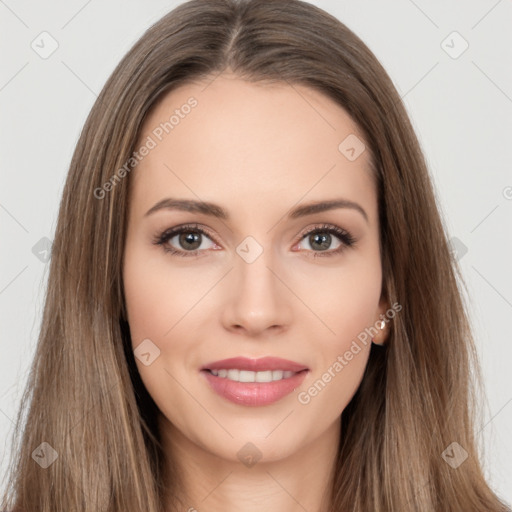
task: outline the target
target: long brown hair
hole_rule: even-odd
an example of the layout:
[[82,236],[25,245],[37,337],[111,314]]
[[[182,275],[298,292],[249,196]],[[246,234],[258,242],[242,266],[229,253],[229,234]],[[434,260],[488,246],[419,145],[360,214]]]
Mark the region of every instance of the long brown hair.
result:
[[[475,432],[478,391],[483,388],[463,294],[461,275],[448,243],[424,158],[403,104],[390,78],[367,46],[341,22],[315,6],[296,0],[194,0],[180,5],[147,30],[115,69],[91,110],[73,156],[63,194],[53,246],[46,300],[38,345],[18,417],[9,484],[1,509],[29,512],[82,511],[162,511],[164,502],[163,453],[156,425],[156,407],[141,382],[133,359],[123,297],[122,264],[130,177],[136,167],[105,193],[97,193],[129,159],[136,147],[144,119],[162,94],[193,80],[212,79],[226,68],[253,83],[264,80],[310,86],[340,104],[359,125],[372,155],[372,170],[378,192],[384,288],[390,304],[398,302],[404,307],[395,318],[385,347],[373,346],[362,384],[342,414],[342,437],[334,478],[331,511],[503,512],[510,509],[488,487],[481,468]],[[468,456],[457,468],[445,460],[453,449]],[[38,456],[49,462],[57,453],[57,459],[46,468],[36,462]]]

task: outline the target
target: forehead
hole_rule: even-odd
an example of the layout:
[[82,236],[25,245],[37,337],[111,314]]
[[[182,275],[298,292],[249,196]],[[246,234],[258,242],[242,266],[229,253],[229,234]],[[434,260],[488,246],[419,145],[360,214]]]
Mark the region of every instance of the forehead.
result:
[[[183,85],[165,95],[153,109],[143,125],[138,147],[145,143],[150,149],[132,173],[134,208],[149,206],[167,195],[213,201],[246,211],[268,209],[273,205],[289,208],[299,202],[344,197],[364,203],[370,217],[376,213],[374,182],[370,172],[370,151],[363,151],[354,161],[343,153],[346,145],[362,144],[362,135],[358,127],[344,109],[329,98],[310,88],[298,84],[248,82],[232,75],[220,75],[214,79]],[[359,152],[363,146],[354,148]]]

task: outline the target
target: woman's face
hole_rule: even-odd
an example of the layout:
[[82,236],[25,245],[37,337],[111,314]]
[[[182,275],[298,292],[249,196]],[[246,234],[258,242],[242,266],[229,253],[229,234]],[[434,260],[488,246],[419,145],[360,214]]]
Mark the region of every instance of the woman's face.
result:
[[[212,81],[183,86],[166,95],[145,121],[138,151],[139,164],[131,171],[131,192],[123,276],[129,323],[137,366],[145,386],[162,413],[161,424],[166,431],[202,452],[235,461],[248,454],[268,461],[284,458],[325,435],[338,436],[340,415],[359,386],[368,358],[371,339],[364,330],[375,325],[388,306],[381,298],[381,269],[376,189],[369,171],[369,155],[362,145],[360,131],[341,107],[316,91],[299,85],[249,83],[225,73]],[[342,200],[348,202],[328,209],[305,206]],[[262,358],[281,358],[287,361],[268,360],[253,362]],[[185,225],[182,234],[169,231]]]

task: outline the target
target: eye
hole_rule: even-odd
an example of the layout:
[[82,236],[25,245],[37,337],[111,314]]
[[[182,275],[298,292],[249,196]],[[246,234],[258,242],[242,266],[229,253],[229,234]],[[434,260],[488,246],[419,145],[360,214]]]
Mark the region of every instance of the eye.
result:
[[[212,237],[209,232],[195,224],[179,226],[169,229],[157,235],[153,240],[153,244],[157,245],[161,245],[164,251],[173,255],[187,257],[196,256],[202,251],[209,249],[216,249],[220,248],[216,243],[211,240]],[[306,241],[310,247],[308,251],[314,257],[332,256],[340,253],[347,248],[352,246],[356,243],[356,239],[347,231],[334,225],[324,224],[311,229],[301,236],[300,242]],[[333,241],[333,234],[338,241],[338,245],[332,250],[328,250]],[[209,239],[212,245],[204,247],[203,244],[205,238]]]
[[[306,241],[309,245],[313,253],[312,256],[317,257],[332,256],[340,253],[349,247],[351,247],[355,244],[356,240],[349,232],[337,226],[325,224],[311,229],[302,236],[301,241]],[[333,241],[333,234],[338,240],[338,245],[332,250],[328,250]]]
[[[203,247],[204,237],[210,238],[209,233],[196,225],[184,225],[169,229],[158,235],[153,241],[154,245],[161,245],[165,252],[175,255],[184,257],[195,256],[201,251],[213,247]],[[175,239],[174,246],[170,243]],[[212,242],[214,247],[218,247],[216,244]]]

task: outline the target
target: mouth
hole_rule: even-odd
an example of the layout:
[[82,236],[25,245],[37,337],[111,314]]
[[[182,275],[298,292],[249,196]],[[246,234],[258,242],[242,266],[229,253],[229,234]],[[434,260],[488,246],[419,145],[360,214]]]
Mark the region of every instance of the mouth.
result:
[[309,370],[306,366],[295,362],[279,358],[269,357],[254,359],[239,357],[210,363],[201,368],[201,372],[212,390],[222,397],[238,405],[253,406],[261,406],[273,403],[283,398],[300,386]]

